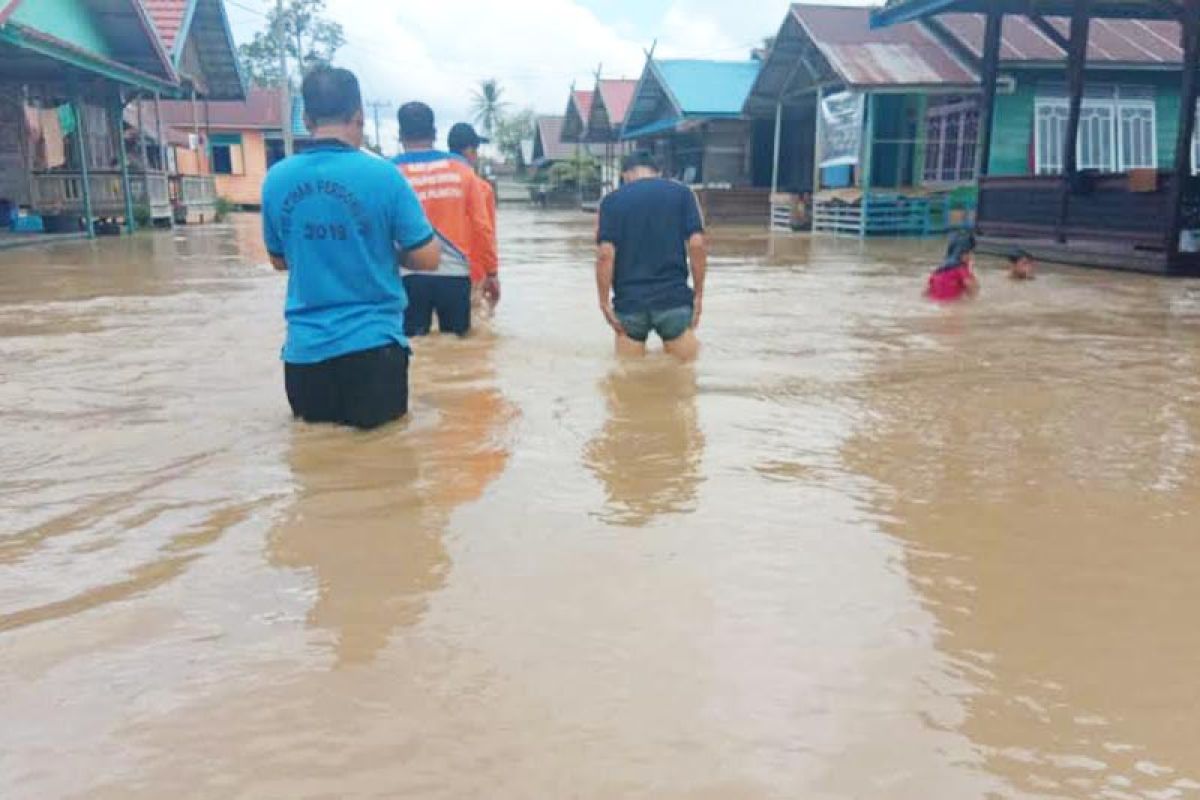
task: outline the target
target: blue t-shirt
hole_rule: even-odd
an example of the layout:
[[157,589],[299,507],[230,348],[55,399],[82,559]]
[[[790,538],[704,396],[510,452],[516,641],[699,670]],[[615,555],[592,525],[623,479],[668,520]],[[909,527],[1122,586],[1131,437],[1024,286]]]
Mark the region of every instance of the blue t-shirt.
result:
[[687,241],[692,235],[703,231],[704,223],[695,195],[688,187],[678,182],[660,178],[646,178],[629,183],[604,198],[599,209],[598,243],[610,242],[616,250],[613,284],[615,310],[620,313],[667,310],[692,305],[695,297],[688,283]]
[[334,140],[316,141],[310,149],[279,162],[269,170],[261,193],[264,237],[268,253],[286,259],[289,273],[285,314],[288,330],[282,356],[287,363],[313,363],[394,343],[408,346],[402,330],[407,298],[398,270],[396,249],[411,250],[432,241],[433,231],[411,186],[394,165]]

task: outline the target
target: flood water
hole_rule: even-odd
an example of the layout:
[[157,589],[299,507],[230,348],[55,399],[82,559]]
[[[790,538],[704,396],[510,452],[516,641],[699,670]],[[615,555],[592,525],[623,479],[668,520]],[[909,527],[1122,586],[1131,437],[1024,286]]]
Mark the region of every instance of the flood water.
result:
[[768,240],[754,231],[717,238],[702,332],[706,350],[694,370],[658,358],[619,367],[594,300],[588,218],[505,207],[500,214],[506,295],[495,320],[467,341],[420,341],[414,362],[412,419],[371,435],[293,425],[288,415],[278,360],[284,280],[267,268],[255,220],[0,255],[0,798],[22,798],[1148,798],[1200,798],[1200,283],[1051,268],[1032,284],[1012,284],[985,259],[981,301],[952,308],[931,307],[918,294],[938,243]]

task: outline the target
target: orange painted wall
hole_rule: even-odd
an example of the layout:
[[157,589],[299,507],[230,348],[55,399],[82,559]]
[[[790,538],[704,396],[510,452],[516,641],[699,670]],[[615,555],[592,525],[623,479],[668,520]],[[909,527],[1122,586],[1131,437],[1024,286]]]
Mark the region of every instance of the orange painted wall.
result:
[[265,141],[263,133],[258,131],[241,131],[243,155],[244,175],[215,175],[217,194],[235,204],[257,206],[261,204],[261,187],[267,171]]
[[201,152],[191,150],[185,147],[174,147],[177,173],[181,175],[194,176],[207,174],[207,165]]

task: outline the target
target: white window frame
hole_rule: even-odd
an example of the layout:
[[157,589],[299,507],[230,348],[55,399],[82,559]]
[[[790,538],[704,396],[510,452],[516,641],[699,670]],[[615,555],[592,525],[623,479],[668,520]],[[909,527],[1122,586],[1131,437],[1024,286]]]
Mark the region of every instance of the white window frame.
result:
[[[1097,169],[1108,172],[1124,172],[1136,168],[1158,168],[1157,121],[1153,87],[1104,85],[1088,86],[1088,94],[1082,101],[1080,126],[1076,143],[1076,156],[1079,169]],[[1040,89],[1035,99],[1034,122],[1034,170],[1039,175],[1061,174],[1063,166],[1059,142],[1043,142],[1042,114],[1057,112],[1059,124],[1065,125],[1070,103],[1060,85],[1046,89]],[[1126,160],[1126,136],[1123,116],[1125,111],[1148,112],[1148,130],[1144,130],[1143,147],[1148,147],[1149,163]],[[1106,157],[1098,159],[1089,145],[1097,145]],[[1094,122],[1102,115],[1108,115],[1101,123]],[[1101,137],[1088,143],[1087,136]],[[1054,150],[1046,149],[1045,145],[1052,145]]]
[[[966,95],[958,97],[936,98],[942,102],[931,103],[927,106],[923,120],[925,141],[924,164],[922,172],[922,184],[927,185],[948,185],[968,183],[974,180],[977,168],[980,110],[979,96]],[[956,122],[957,142],[953,145],[954,155],[954,164],[948,172],[944,164],[947,147],[947,132],[951,118]],[[976,136],[970,140],[963,134],[969,119],[974,114]],[[939,123],[937,142],[930,140],[928,136],[931,122],[936,119]],[[932,166],[930,156],[931,147],[936,155]]]

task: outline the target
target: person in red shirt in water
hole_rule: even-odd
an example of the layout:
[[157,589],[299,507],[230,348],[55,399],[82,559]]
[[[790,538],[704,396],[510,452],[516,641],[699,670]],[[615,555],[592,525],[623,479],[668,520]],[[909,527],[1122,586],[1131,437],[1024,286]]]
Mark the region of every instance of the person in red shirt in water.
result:
[[976,242],[973,234],[960,230],[950,241],[944,263],[930,274],[925,295],[932,300],[942,302],[954,301],[964,297],[973,297],[978,294],[979,286],[978,281],[973,271]]

